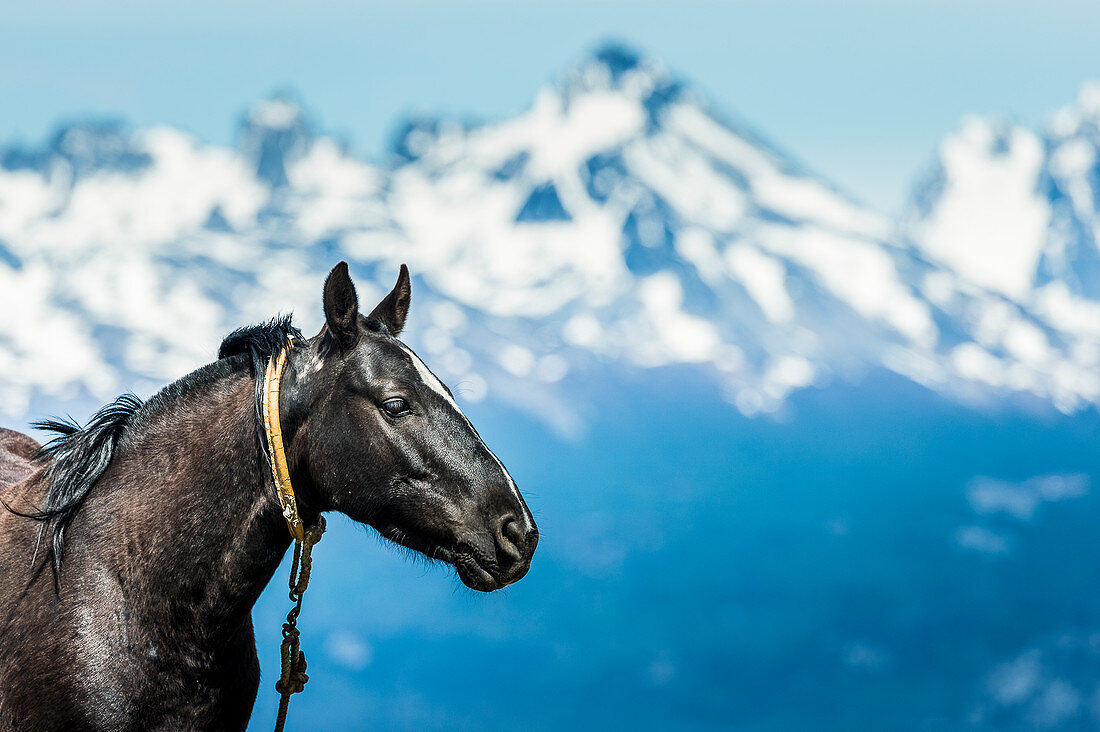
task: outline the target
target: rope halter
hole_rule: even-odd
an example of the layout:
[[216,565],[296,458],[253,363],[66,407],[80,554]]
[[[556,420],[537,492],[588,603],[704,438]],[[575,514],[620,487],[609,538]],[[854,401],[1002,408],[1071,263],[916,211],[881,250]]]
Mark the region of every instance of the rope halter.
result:
[[294,346],[292,342],[269,361],[264,377],[262,393],[262,410],[268,456],[278,500],[290,534],[295,542],[289,586],[289,597],[295,604],[288,614],[282,630],[283,640],[281,646],[281,675],[274,688],[282,696],[274,732],[283,732],[291,695],[303,691],[308,679],[305,656],[300,647],[297,619],[301,609],[303,596],[308,586],[312,565],[312,548],[321,539],[326,527],[324,518],[319,515],[316,524],[306,529],[300,517],[287,463],[281,428],[279,401],[281,380],[289,350]]

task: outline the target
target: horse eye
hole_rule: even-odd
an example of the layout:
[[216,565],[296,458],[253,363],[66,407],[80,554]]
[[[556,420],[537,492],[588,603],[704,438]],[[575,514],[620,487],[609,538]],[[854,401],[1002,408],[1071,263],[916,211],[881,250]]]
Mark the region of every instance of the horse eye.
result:
[[382,407],[389,415],[394,417],[404,415],[410,411],[408,403],[404,398],[392,398],[383,403]]

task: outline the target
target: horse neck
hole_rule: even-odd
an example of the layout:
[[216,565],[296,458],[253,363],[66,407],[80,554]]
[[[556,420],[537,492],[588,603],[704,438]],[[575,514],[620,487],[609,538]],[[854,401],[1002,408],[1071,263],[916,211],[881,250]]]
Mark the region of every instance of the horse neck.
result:
[[252,606],[272,576],[291,541],[271,486],[270,474],[259,450],[255,423],[254,382],[247,373],[237,372],[192,390],[158,410],[138,436],[126,440],[107,476],[110,486],[89,522],[88,529],[123,538],[108,545],[105,558],[116,574],[126,599],[152,618],[163,617],[212,638],[220,628],[232,632],[248,619]]

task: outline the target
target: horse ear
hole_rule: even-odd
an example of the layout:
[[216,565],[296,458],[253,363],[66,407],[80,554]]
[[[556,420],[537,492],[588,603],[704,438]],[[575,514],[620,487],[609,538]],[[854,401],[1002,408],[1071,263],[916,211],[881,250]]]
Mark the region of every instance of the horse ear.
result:
[[326,279],[324,286],[323,305],[328,330],[339,344],[346,346],[354,343],[358,335],[358,300],[354,285],[351,280],[346,261],[341,261],[331,271]]
[[396,336],[403,330],[411,299],[411,285],[408,270],[405,264],[401,264],[397,282],[389,294],[374,308],[369,317],[378,319],[384,324],[391,335]]

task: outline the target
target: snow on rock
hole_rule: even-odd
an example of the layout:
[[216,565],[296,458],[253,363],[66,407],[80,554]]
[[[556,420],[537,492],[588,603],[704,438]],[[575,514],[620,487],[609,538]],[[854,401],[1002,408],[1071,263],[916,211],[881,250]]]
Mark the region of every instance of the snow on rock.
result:
[[[971,117],[941,145],[935,168],[919,188],[905,228],[909,240],[945,271],[925,289],[953,317],[963,320],[974,343],[956,345],[952,359],[972,379],[1000,387],[1040,394],[1068,412],[1100,397],[1100,214],[1100,84],[1085,84],[1075,102],[1056,112],[1042,135],[1019,127]],[[958,291],[978,286],[965,305],[955,299]]]
[[986,119],[972,118],[965,121],[961,130],[947,137],[940,146],[939,159],[940,168],[936,173],[937,203],[915,226],[914,236],[927,255],[984,288],[1014,298],[1024,297],[1031,289],[1051,215],[1050,204],[1038,189],[1044,157],[1043,143],[1036,134],[1019,127],[998,125]]
[[952,394],[1029,392],[1068,410],[1100,398],[1100,326],[1095,251],[1099,91],[1086,89],[1077,105],[1056,117],[1049,145],[1028,131],[973,119],[942,145],[939,163],[899,238],[894,222],[855,203],[736,121],[727,120],[657,62],[609,45],[536,94],[529,111],[483,125],[421,118],[401,126],[390,163],[371,165],[316,129],[292,98],[261,100],[243,116],[236,148],[211,147],[168,127],[134,131],[113,123],[65,128],[41,149],[0,148],[0,303],[11,316],[0,321],[0,400],[17,415],[34,395],[106,397],[113,390],[163,382],[210,359],[222,334],[241,324],[294,309],[305,331],[320,327],[319,284],[335,260],[348,258],[364,304],[386,292],[401,261],[415,274],[412,342],[464,399],[498,398],[536,412],[564,431],[575,430],[583,417],[558,395],[601,367],[643,369],[683,364],[715,379],[729,402],[747,414],[774,411],[797,389],[881,366]]

